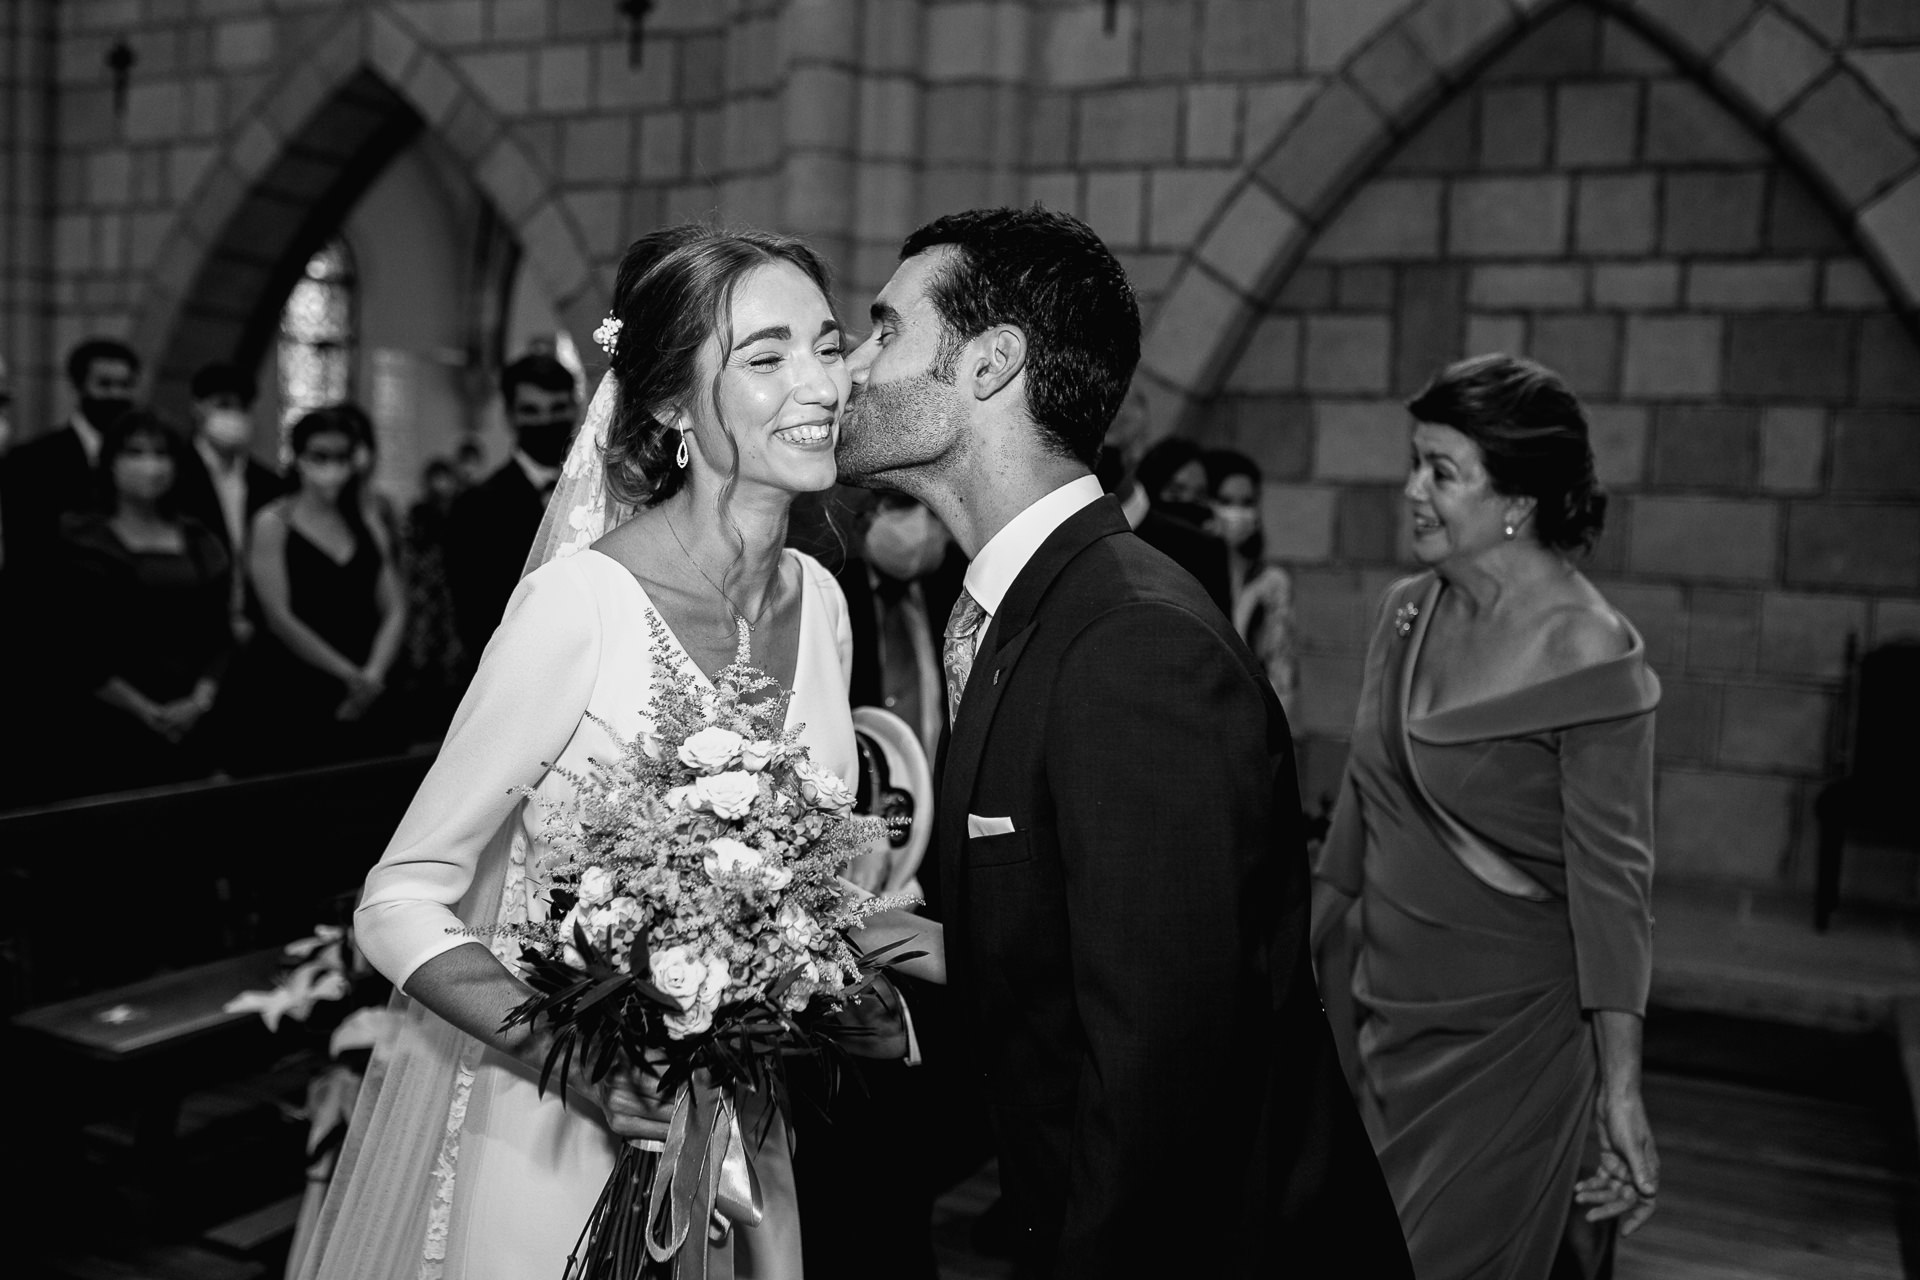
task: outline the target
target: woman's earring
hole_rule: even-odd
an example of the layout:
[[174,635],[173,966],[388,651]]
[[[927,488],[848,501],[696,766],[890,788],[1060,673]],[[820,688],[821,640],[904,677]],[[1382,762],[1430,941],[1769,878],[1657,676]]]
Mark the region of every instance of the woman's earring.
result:
[[1504,534],[1506,539],[1511,540],[1516,537],[1516,526],[1508,522],[1504,527]]
[[[689,465],[690,455],[685,436],[682,433],[675,456],[675,461],[678,468],[684,470]],[[1513,536],[1509,531],[1509,537]]]

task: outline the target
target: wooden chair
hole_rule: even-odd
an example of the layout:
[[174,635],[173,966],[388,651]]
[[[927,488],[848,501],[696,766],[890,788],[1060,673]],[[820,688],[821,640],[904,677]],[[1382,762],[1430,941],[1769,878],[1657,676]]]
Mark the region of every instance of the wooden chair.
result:
[[1845,843],[1854,837],[1920,849],[1920,685],[1920,639],[1887,643],[1859,658],[1857,638],[1850,636],[1847,645],[1847,679],[1839,715],[1841,749],[1837,779],[1824,786],[1814,806],[1819,830],[1815,917],[1816,930],[1825,931],[1838,900]]

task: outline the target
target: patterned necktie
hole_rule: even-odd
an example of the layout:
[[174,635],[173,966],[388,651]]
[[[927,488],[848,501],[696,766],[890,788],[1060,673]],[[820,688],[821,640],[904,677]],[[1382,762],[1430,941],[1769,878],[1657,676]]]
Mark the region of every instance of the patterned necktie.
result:
[[955,603],[945,630],[942,656],[945,672],[950,720],[958,717],[957,713],[975,657],[976,635],[986,614],[981,605],[963,588]]

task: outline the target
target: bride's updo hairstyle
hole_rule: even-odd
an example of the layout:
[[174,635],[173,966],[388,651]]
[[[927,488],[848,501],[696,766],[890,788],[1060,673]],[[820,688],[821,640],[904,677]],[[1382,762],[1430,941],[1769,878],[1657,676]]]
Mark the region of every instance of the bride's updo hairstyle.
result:
[[[694,223],[653,231],[632,242],[617,272],[611,318],[619,322],[609,362],[620,392],[607,429],[604,457],[607,494],[630,508],[657,505],[680,491],[686,474],[674,461],[682,436],[664,422],[676,409],[688,413],[703,390],[710,397],[716,421],[720,418],[719,370],[705,388],[700,385],[700,351],[718,333],[723,354],[732,347],[731,299],[736,285],[756,268],[782,262],[793,264],[830,297],[829,273],[821,259],[800,240],[758,231],[722,231]],[[722,431],[734,453],[726,484],[730,491],[739,454],[730,434]]]
[[1478,446],[1493,489],[1503,496],[1532,498],[1535,502],[1533,521],[1536,537],[1545,547],[1562,552],[1587,553],[1603,529],[1608,497],[1596,477],[1587,419],[1577,398],[1558,375],[1533,361],[1501,354],[1472,357],[1446,367],[1406,405],[1416,421],[1452,427]]

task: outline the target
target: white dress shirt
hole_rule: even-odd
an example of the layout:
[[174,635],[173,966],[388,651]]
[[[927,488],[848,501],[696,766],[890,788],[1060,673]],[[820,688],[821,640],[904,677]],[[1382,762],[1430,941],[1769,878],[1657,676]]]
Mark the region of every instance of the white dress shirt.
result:
[[1104,495],[1098,479],[1086,474],[1059,486],[1021,511],[987,542],[969,565],[964,578],[964,588],[986,614],[973,636],[976,655],[992,619],[998,612],[1008,590],[1042,544],[1067,520]]

